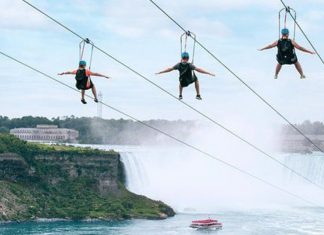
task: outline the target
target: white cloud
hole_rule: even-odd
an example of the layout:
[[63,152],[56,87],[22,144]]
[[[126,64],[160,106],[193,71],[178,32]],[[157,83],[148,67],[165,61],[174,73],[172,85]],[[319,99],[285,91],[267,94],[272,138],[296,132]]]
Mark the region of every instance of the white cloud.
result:
[[46,27],[47,22],[45,18],[33,9],[26,5],[23,1],[13,0],[1,0],[0,5],[1,12],[0,17],[0,27],[3,28],[16,30],[14,29],[42,29]]
[[278,6],[278,2],[274,1],[260,0],[225,0],[227,1],[208,0],[197,1],[191,0],[192,1],[184,0],[178,0],[176,1],[168,1],[167,5],[161,1],[156,1],[157,4],[162,4],[166,6],[171,9],[186,10],[191,9],[191,12],[199,12],[204,11],[211,12],[215,12],[227,10],[238,10],[236,9],[242,10],[243,8],[254,7],[268,7],[274,8]]
[[308,12],[304,16],[303,14],[302,19],[299,20],[297,17],[297,20],[300,24],[303,29],[305,30],[310,32],[313,31],[315,35],[319,32],[323,32],[324,30],[323,26],[322,26],[321,22],[324,22],[324,12],[322,11],[317,10],[313,10]]
[[146,7],[146,2],[141,0],[135,0],[131,2],[125,0],[121,0],[112,4],[105,4],[104,11],[105,18],[101,22],[104,27],[112,32],[117,34],[121,36],[132,38],[137,38],[150,33],[156,29],[160,29],[164,22],[154,16],[157,16],[152,12],[150,8]]
[[187,25],[190,25],[191,29],[195,30],[196,34],[202,37],[214,38],[225,37],[226,37],[231,35],[231,31],[229,27],[224,24],[224,23],[217,20],[213,20],[206,18],[194,18],[196,19],[190,18],[192,19],[188,20]]
[[[133,38],[137,38],[153,34],[165,37],[172,37],[179,34],[179,29],[172,24],[172,22],[154,8],[148,1],[136,0],[130,2],[126,0],[121,0],[114,4],[106,4],[105,9],[105,18],[101,20],[104,27],[112,32],[124,37]],[[174,17],[181,22],[185,22],[184,26],[189,26],[193,29],[197,29],[197,33],[208,35],[214,35],[218,37],[228,36],[230,33],[230,29],[223,22],[205,17],[204,11],[210,10],[210,7],[205,9],[203,4],[199,9],[200,10],[194,12],[188,9],[189,14],[194,13],[199,13],[197,17],[187,17],[184,11],[179,12],[182,14],[174,14]],[[177,2],[176,6],[180,8],[182,4]],[[189,5],[196,6],[196,4],[192,1]],[[172,7],[173,3],[170,3]]]
[[[299,119],[321,116],[321,92],[323,73],[316,74],[323,66],[316,57],[306,56],[300,57],[308,79],[300,81],[293,67],[283,69],[279,80],[274,82],[273,75],[275,60],[275,51],[260,54],[256,49],[277,35],[277,12],[282,6],[279,1],[257,0],[231,0],[227,1],[209,0],[183,0],[169,1],[156,0],[161,6],[185,27],[196,33],[200,40],[239,75],[263,95],[273,98],[276,106]],[[39,0],[29,0],[34,4],[83,35],[88,35],[99,46],[116,56],[173,93],[177,95],[177,72],[159,77],[152,76],[155,71],[176,60],[178,55],[180,30],[147,0],[104,0],[100,1],[78,0],[47,1]],[[9,28],[13,30],[6,30],[6,36],[11,40],[4,40],[3,48],[12,55],[31,64],[52,75],[74,66],[78,51],[78,39],[55,24],[19,0],[0,0],[0,9],[5,9],[0,16],[0,28]],[[48,81],[39,80],[38,76],[32,72],[28,72],[28,76],[23,68],[0,56],[3,82],[1,88],[1,98],[11,100],[2,104],[2,114],[18,115],[30,114],[31,110],[42,110],[43,115],[93,115],[92,109],[96,110],[94,105],[80,106],[79,96]],[[114,78],[110,81],[95,79],[98,90],[102,90],[108,102],[145,119],[158,117],[175,118],[198,118],[191,112],[186,113],[177,103],[170,102],[170,98],[162,94],[146,82],[96,51],[94,57],[94,71],[110,74]],[[185,90],[185,100],[202,107],[210,114],[212,105],[217,106],[217,112],[231,115],[238,106],[242,106],[241,95],[253,105],[256,100],[238,81],[201,49],[197,47],[196,59],[197,65],[217,73],[215,80],[201,74],[201,83],[204,101],[199,103],[195,102],[193,86]],[[318,34],[309,27],[320,28],[324,16],[319,8],[315,8],[303,2],[294,4],[299,14],[300,22],[321,52],[322,46],[317,38],[323,37],[322,31]],[[305,106],[309,112],[303,113],[294,106],[287,104],[286,99],[294,99],[298,93],[298,103]],[[26,94],[21,99],[21,94],[26,90],[35,92],[35,82],[41,87],[38,98]],[[68,102],[46,97],[61,91]],[[74,85],[73,77],[61,77],[62,81]],[[30,101],[32,107],[24,108],[20,103],[25,99]],[[45,101],[53,103],[57,109],[48,110]],[[302,45],[308,46],[299,33],[297,37]],[[159,110],[151,105],[152,100],[159,104]],[[107,116],[118,115],[106,110]],[[22,87],[20,81],[28,81]],[[63,33],[52,33],[53,29]],[[301,99],[308,94],[308,100]],[[171,109],[176,112],[164,112]],[[13,74],[10,78],[5,73]],[[303,6],[307,9],[300,11]],[[309,0],[313,3],[318,0]]]

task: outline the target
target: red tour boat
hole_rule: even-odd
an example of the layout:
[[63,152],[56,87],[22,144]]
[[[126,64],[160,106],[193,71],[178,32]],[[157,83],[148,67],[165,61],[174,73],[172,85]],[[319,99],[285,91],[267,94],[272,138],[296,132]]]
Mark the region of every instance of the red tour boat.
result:
[[198,220],[192,221],[191,225],[189,226],[192,228],[199,228],[197,229],[206,228],[206,229],[213,228],[218,229],[222,228],[222,223],[221,223],[216,220],[211,219],[207,219],[205,220]]

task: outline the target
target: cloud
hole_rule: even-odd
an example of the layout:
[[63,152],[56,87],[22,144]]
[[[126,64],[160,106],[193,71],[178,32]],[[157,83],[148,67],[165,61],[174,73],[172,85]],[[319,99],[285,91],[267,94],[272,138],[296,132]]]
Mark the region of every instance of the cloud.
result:
[[322,11],[317,10],[313,10],[308,12],[307,13],[307,14],[303,16],[301,20],[297,19],[298,23],[300,21],[301,27],[310,32],[313,31],[317,32],[316,33],[320,32],[324,32],[324,29],[321,23],[319,23],[324,21],[324,12]]
[[[284,67],[277,82],[273,80],[273,74],[275,59],[275,51],[260,54],[255,49],[277,35],[277,12],[282,6],[279,1],[253,0],[230,0],[226,1],[208,0],[185,0],[168,1],[156,0],[167,12],[184,26],[197,34],[198,39],[239,75],[263,95],[272,98],[278,107],[297,119],[321,117],[321,103],[312,98],[311,94],[320,101],[322,97],[321,92],[323,73],[319,73],[321,66],[317,56],[299,55],[309,79],[301,82],[294,68]],[[154,77],[153,72],[178,59],[180,29],[147,0],[97,0],[96,2],[88,0],[72,0],[52,1],[28,0],[80,34],[89,36],[97,45],[136,69],[173,93],[177,95],[177,73],[171,73],[162,77]],[[0,7],[4,9],[0,17],[0,28],[5,29],[5,39],[2,46],[8,53],[54,76],[63,70],[72,68],[78,56],[78,39],[19,0],[0,0]],[[47,80],[43,81],[35,74],[0,56],[3,82],[0,88],[2,97],[11,101],[2,103],[2,114],[17,115],[30,114],[31,110],[39,110],[45,115],[93,115],[92,109],[96,112],[96,106],[80,106],[79,96]],[[195,114],[189,111],[178,111],[178,104],[170,102],[170,98],[162,94],[140,78],[95,50],[93,68],[96,72],[107,73],[112,76],[112,80],[94,79],[97,89],[103,91],[105,99],[110,103],[145,119],[157,117],[162,118],[198,118]],[[220,113],[230,115],[243,103],[241,96],[252,103],[255,99],[237,80],[201,49],[197,46],[195,62],[200,66],[216,73],[217,77],[213,79],[200,75],[204,101],[199,103],[194,99],[193,86],[185,90],[186,101],[203,108],[208,112],[212,112],[210,107],[217,107],[215,115]],[[294,6],[298,12],[298,19],[319,51],[323,51],[320,40],[323,35],[323,28],[319,29],[323,20],[323,14],[317,6],[295,2]],[[299,98],[297,103],[306,107],[308,112],[302,113],[294,106],[286,103],[286,99],[295,99],[297,93]],[[67,102],[46,97],[62,91]],[[24,94],[25,90],[39,93],[42,99]],[[74,86],[73,76],[59,79]],[[21,107],[22,99],[28,101],[32,107]],[[301,44],[307,46],[300,33],[296,37]],[[56,107],[49,110],[44,102],[51,102]],[[106,110],[109,117],[118,115]],[[320,31],[311,31],[315,26]],[[152,106],[152,101],[160,105]],[[288,5],[294,1],[286,0]],[[309,0],[314,4],[318,0]],[[307,95],[307,100],[301,99]],[[225,108],[228,103],[231,107]]]
[[21,1],[13,0],[1,0],[0,5],[1,12],[0,17],[0,27],[13,30],[20,29],[34,30],[39,29],[44,29],[47,23],[47,22],[43,16],[35,12],[35,10],[31,8]]
[[[196,1],[180,0],[176,0],[178,1],[174,1],[168,2],[168,8],[173,9],[177,9],[177,10],[181,9],[186,11],[191,10],[191,12],[199,12],[203,11],[212,12],[217,12],[227,10],[243,10],[244,8],[253,7],[269,7],[273,8],[278,6],[278,3],[274,1],[247,0],[241,1],[243,0],[230,0],[222,1],[208,0]],[[156,1],[157,4],[161,4],[162,6],[162,1]]]
[[[132,38],[138,38],[148,36],[152,34],[164,37],[172,37],[179,34],[179,29],[173,26],[171,22],[163,15],[156,11],[153,5],[149,5],[147,1],[139,0],[135,0],[131,2],[124,0],[120,0],[115,5],[107,4],[105,6],[105,16],[102,20],[102,24],[106,29],[123,37]],[[185,25],[188,25],[203,34],[208,35],[227,36],[230,34],[230,30],[225,24],[218,20],[205,17],[205,11],[211,9],[206,7],[200,6],[199,10],[195,12],[199,17],[187,17],[183,10],[180,14],[174,14],[175,18],[181,22],[185,22]],[[188,15],[194,12],[188,9]],[[178,7],[182,5],[177,2],[176,6]],[[193,4],[193,2],[184,5]]]
[[144,36],[149,34],[153,31],[162,27],[163,25],[163,21],[155,17],[155,15],[150,8],[146,7],[146,2],[141,0],[134,0],[130,3],[131,2],[125,0],[121,0],[113,4],[105,3],[104,10],[104,17],[105,18],[101,19],[103,27],[107,29],[112,32],[124,37],[132,38],[136,38]]
[[204,37],[212,38],[227,37],[231,35],[231,30],[227,25],[220,21],[206,18],[207,17],[203,17],[199,18],[193,19],[188,20],[187,25],[191,25],[190,26],[199,36]]

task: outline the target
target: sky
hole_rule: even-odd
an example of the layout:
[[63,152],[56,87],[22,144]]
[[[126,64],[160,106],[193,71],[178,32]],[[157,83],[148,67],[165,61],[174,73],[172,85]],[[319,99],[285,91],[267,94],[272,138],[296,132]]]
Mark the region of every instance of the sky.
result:
[[[256,50],[278,39],[278,12],[282,7],[280,0],[228,0],[224,1],[210,0],[155,0],[158,4],[185,28],[195,33],[198,40],[202,43],[248,84],[293,123],[301,122],[305,120],[324,121],[324,66],[316,56],[296,51],[307,77],[302,81],[293,66],[284,66],[278,80],[274,79],[276,49],[260,52]],[[156,76],[156,72],[176,64],[180,59],[180,46],[179,37],[183,32],[148,0],[27,0],[79,34],[92,40],[95,44],[173,94],[178,96],[178,71]],[[216,74],[215,78],[198,73],[203,101],[196,100],[193,85],[183,91],[184,101],[263,149],[269,150],[272,140],[273,130],[285,122],[222,66],[197,45],[194,64]],[[60,72],[76,69],[79,58],[79,39],[20,0],[0,0],[0,31],[0,50],[38,69],[71,86],[76,84],[73,76],[57,76]],[[89,99],[87,105],[81,104],[79,94],[0,55],[0,115],[13,118],[27,115],[52,117],[75,116],[93,117],[97,115],[97,105]],[[201,116],[194,112],[100,52],[95,49],[93,58],[92,71],[109,75],[113,79],[93,78],[98,91],[102,92],[104,102],[141,120],[155,119],[182,120],[204,120]],[[319,52],[324,56],[324,0],[285,0],[286,4],[294,8],[297,12],[298,21]],[[229,152],[224,160],[233,156],[254,156],[252,152],[248,152],[241,146],[232,145],[239,141],[216,126],[199,129],[191,142],[200,147],[223,147],[219,151]],[[126,118],[120,114],[103,106],[103,118]],[[307,48],[311,47],[298,29],[295,41]],[[89,48],[86,48],[85,59],[89,59]],[[289,18],[287,27],[292,28],[292,22]]]
[[[316,56],[297,52],[298,57],[308,78],[302,81],[293,66],[284,66],[278,80],[273,80],[276,49],[260,52],[256,50],[278,39],[278,12],[282,7],[280,0],[229,0],[225,1],[205,0],[198,1],[192,0],[155,0],[159,5],[187,29],[195,33],[200,41],[237,74],[290,120],[294,122],[300,122],[307,119],[323,121],[324,95],[324,66]],[[172,93],[178,96],[178,72],[156,76],[155,73],[178,62],[179,58],[181,30],[164,15],[148,0],[63,0],[59,1],[41,0],[28,0],[33,4],[81,35],[90,39],[98,46]],[[76,83],[73,76],[57,76],[57,73],[75,69],[78,62],[80,39],[42,15],[20,0],[0,0],[0,8],[4,9],[0,15],[1,51],[6,53],[72,86]],[[36,73],[0,55],[0,89],[1,109],[0,116],[19,117],[26,115],[53,117],[74,115],[92,117],[97,115],[97,105],[90,100],[86,106],[81,104],[79,94]],[[201,86],[202,101],[195,100],[194,86],[184,89],[184,100],[203,112],[231,126],[248,126],[256,122],[271,126],[284,122],[259,100],[231,74],[201,48],[196,46],[195,65],[215,73],[216,77],[198,74]],[[201,119],[201,117],[144,80],[95,49],[92,67],[93,71],[109,75],[113,79],[93,78],[98,91],[102,91],[104,102],[142,120],[153,119]],[[286,3],[297,11],[298,21],[317,49],[324,57],[324,26],[324,0],[302,0],[298,1],[286,0]],[[104,106],[103,111],[103,118],[126,118]],[[297,29],[296,41],[303,46],[310,48],[302,33]],[[89,59],[89,48],[86,48],[85,60]],[[289,18],[288,27],[293,26]]]

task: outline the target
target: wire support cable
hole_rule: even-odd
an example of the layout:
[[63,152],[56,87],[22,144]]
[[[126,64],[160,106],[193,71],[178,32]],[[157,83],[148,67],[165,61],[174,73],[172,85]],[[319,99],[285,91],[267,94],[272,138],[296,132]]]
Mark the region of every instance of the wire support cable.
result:
[[[249,85],[239,76],[223,62],[213,53],[199,41],[195,38],[193,38],[200,47],[204,50],[213,58],[220,64],[231,74],[237,79],[247,88],[255,95],[265,104],[287,123],[296,131],[301,135],[319,151],[324,154],[324,150],[323,150],[315,143],[308,137],[298,128],[291,122],[279,111],[264,98],[255,90]],[[189,32],[172,17],[163,9],[156,3],[152,0],[148,0],[173,22],[184,32]]]
[[[196,108],[189,104],[179,99],[174,95],[148,78],[131,67],[115,57],[110,54],[106,51],[97,46],[92,42],[92,46],[102,53],[121,65],[148,82],[181,103],[187,107],[200,115],[227,132],[228,133],[241,141],[278,164],[287,169],[297,176],[310,183],[323,191],[324,191],[324,187],[311,180],[302,174],[291,168],[262,149],[244,138],[237,134],[233,131],[223,125]],[[90,40],[87,38],[85,38],[57,20],[52,17],[32,4],[25,0],[21,0],[24,2],[59,25],[76,36],[83,40]],[[185,29],[181,27],[183,30]]]
[[[288,12],[294,21],[297,26],[300,30],[308,42],[311,46],[322,63],[323,65],[324,63],[324,61],[320,54],[317,50],[313,44],[310,40],[305,32],[297,21],[297,20],[293,14],[289,10],[286,12]],[[288,9],[289,9],[289,8],[285,3],[283,0],[280,0],[280,1],[285,8]]]
[[[285,189],[259,177],[230,163],[227,162],[205,151],[174,136],[153,126],[146,123],[131,115],[104,102],[100,101],[102,105],[116,112],[137,122],[146,127],[164,135],[178,143],[179,143],[213,160],[215,160],[230,168],[243,174],[279,191],[306,203],[313,206],[320,206],[315,203]],[[37,73],[42,75],[47,78],[52,80],[78,93],[80,92],[75,88],[53,77],[46,73],[15,58],[1,51],[0,52],[3,56]],[[86,97],[91,98],[89,99],[95,100],[91,96],[86,94]]]

